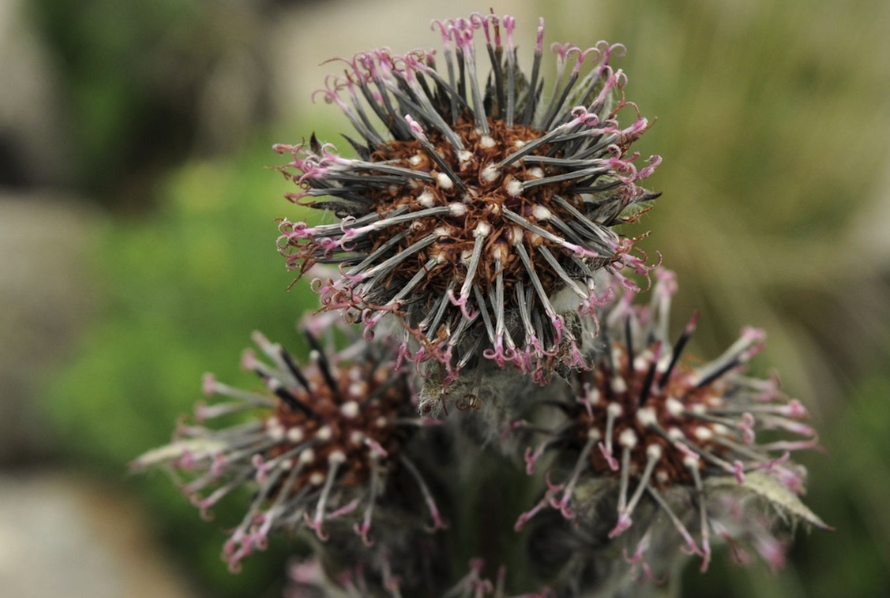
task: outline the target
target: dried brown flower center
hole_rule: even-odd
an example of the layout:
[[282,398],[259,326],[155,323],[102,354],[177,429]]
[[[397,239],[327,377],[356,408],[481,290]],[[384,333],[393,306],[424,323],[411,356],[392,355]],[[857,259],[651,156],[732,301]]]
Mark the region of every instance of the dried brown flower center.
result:
[[304,372],[313,388],[311,394],[303,388],[288,389],[291,395],[308,410],[293,409],[284,402],[279,403],[273,416],[265,420],[265,428],[271,435],[281,435],[286,441],[275,446],[269,453],[270,459],[288,453],[303,443],[314,439],[315,443],[293,459],[301,461],[303,467],[294,488],[302,488],[305,484],[318,485],[327,475],[333,454],[339,451],[344,459],[338,471],[341,486],[350,486],[363,483],[370,473],[371,455],[381,447],[390,456],[398,451],[401,429],[394,424],[394,419],[410,398],[403,383],[392,383],[392,368],[367,364],[354,364],[333,371],[337,388],[336,393],[326,382],[317,366],[305,367]]
[[[466,116],[453,128],[466,150],[458,154],[439,131],[429,130],[429,142],[455,175],[463,182],[466,192],[455,184],[429,156],[418,141],[391,141],[373,154],[372,161],[394,163],[401,167],[432,174],[439,182],[431,183],[415,180],[409,185],[396,185],[372,191],[370,208],[383,218],[401,209],[413,213],[437,207],[456,206],[452,213],[416,219],[402,225],[388,227],[374,237],[372,251],[406,231],[408,235],[397,243],[398,251],[404,251],[434,233],[438,239],[391,273],[386,285],[407,280],[420,269],[428,273],[415,292],[444,293],[451,284],[459,289],[465,280],[477,239],[483,237],[481,259],[472,281],[485,291],[493,290],[498,272],[503,275],[505,295],[509,298],[517,281],[529,281],[515,246],[523,244],[548,295],[562,285],[552,267],[536,248],[546,247],[562,262],[566,249],[555,242],[522,227],[505,215],[507,210],[556,236],[565,236],[553,222],[570,222],[576,218],[562,202],[584,213],[581,195],[566,192],[577,182],[562,181],[521,188],[517,185],[564,173],[565,169],[518,160],[498,169],[496,165],[544,133],[528,127],[507,127],[502,120],[489,119],[489,134],[483,136]],[[547,155],[549,147],[545,145],[535,150],[536,156]]]
[[[681,434],[685,442],[713,455],[723,455],[728,452],[726,447],[718,442],[718,438],[726,435],[726,426],[704,418],[708,409],[718,408],[724,404],[719,383],[696,388],[692,383],[692,369],[681,362],[676,365],[670,378],[661,386],[655,380],[641,405],[647,375],[652,363],[652,352],[645,352],[631,364],[624,344],[614,343],[616,374],[606,362],[589,375],[592,379],[590,394],[591,413],[582,410],[580,431],[582,444],[587,439],[589,430],[595,430],[602,438],[606,437],[610,408],[614,422],[612,436],[618,454],[622,449],[621,438],[629,429],[636,440],[631,450],[630,473],[639,476],[646,467],[648,446],[659,445],[662,456],[653,473],[654,485],[661,488],[677,483],[691,485],[693,481],[688,464],[684,463],[685,453],[677,448],[671,438]],[[619,472],[612,470],[601,451],[593,450],[589,458],[592,469],[600,475],[618,476]],[[668,438],[658,433],[650,423],[651,417]],[[698,412],[700,417],[692,415]]]

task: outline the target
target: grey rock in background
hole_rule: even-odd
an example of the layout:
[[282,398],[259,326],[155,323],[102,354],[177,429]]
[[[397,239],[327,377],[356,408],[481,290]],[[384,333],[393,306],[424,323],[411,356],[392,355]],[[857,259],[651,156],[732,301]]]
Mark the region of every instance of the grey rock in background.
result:
[[92,285],[85,276],[85,251],[98,217],[74,197],[45,189],[63,183],[65,174],[63,115],[56,75],[48,55],[27,18],[25,1],[12,0],[0,3],[0,154],[0,466],[26,463],[46,454],[50,446],[37,404],[39,387],[51,370],[71,348],[74,335],[81,329],[91,302]]
[[58,81],[47,53],[40,43],[25,15],[25,3],[21,0],[4,0],[0,5],[0,79],[2,86],[0,93],[0,186],[21,186],[37,184],[59,184],[67,174],[64,146],[65,134],[63,123],[64,112],[60,109]]
[[72,348],[74,339],[88,319],[95,292],[87,274],[87,248],[99,222],[98,214],[71,198],[40,193],[4,193],[0,190],[0,340],[0,465],[27,462],[46,453],[51,447],[38,403],[40,388],[45,378]]
[[18,598],[42,598],[66,596],[72,598],[186,598],[194,595],[168,563],[157,556],[146,527],[133,503],[97,484],[61,474],[18,477],[0,474],[0,595]]

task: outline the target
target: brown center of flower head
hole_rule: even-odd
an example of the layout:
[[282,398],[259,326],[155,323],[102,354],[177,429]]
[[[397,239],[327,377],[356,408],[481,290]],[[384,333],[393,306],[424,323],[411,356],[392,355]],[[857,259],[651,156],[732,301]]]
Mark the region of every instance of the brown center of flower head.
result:
[[[719,440],[729,435],[729,428],[717,417],[706,412],[726,406],[722,397],[723,383],[701,384],[693,374],[693,369],[683,363],[676,363],[669,375],[657,372],[658,358],[651,348],[635,357],[632,364],[626,345],[615,342],[611,359],[602,363],[593,372],[581,372],[578,376],[590,410],[581,410],[578,419],[578,438],[581,443],[592,437],[607,441],[605,451],[593,450],[589,456],[590,468],[598,474],[618,477],[620,472],[609,465],[614,444],[619,454],[625,446],[630,451],[629,473],[633,476],[641,475],[650,459],[651,446],[659,446],[662,455],[651,474],[653,484],[660,489],[675,484],[694,484],[688,464],[684,462],[689,453],[676,449],[675,443],[681,438],[690,444],[692,452],[701,451],[719,459],[729,451]],[[729,421],[733,429],[737,423]]]
[[269,437],[282,439],[268,452],[268,458],[277,458],[308,442],[312,443],[295,458],[295,466],[303,466],[294,484],[295,491],[308,484],[318,486],[326,480],[332,460],[340,461],[339,484],[346,487],[366,482],[370,471],[372,455],[394,455],[398,453],[400,436],[404,436],[404,430],[396,427],[393,422],[410,399],[402,382],[394,377],[390,364],[380,365],[357,363],[335,369],[317,359],[302,370],[308,387],[279,387],[274,391],[282,399],[277,405],[273,414],[264,421],[264,427]]
[[[502,285],[501,292],[508,298],[514,297],[517,283],[529,282],[524,263],[529,261],[548,297],[566,284],[558,273],[564,269],[553,256],[560,255],[564,245],[554,240],[561,234],[558,226],[574,219],[573,213],[584,209],[582,197],[570,188],[577,185],[572,181],[544,183],[567,171],[551,164],[560,161],[562,152],[555,150],[549,160],[514,160],[507,166],[499,166],[527,143],[539,138],[544,134],[529,127],[507,127],[503,121],[489,118],[489,134],[482,135],[465,114],[453,128],[467,150],[459,154],[450,151],[447,140],[437,131],[430,132],[429,141],[443,164],[436,163],[424,152],[420,141],[391,141],[374,152],[372,162],[397,163],[404,168],[428,174],[433,180],[415,179],[409,187],[392,186],[369,189],[370,207],[383,220],[396,212],[414,217],[371,236],[371,253],[391,240],[397,239],[395,254],[407,250],[432,235],[436,241],[420,250],[408,261],[391,270],[381,282],[384,287],[404,288],[419,271],[426,273],[412,290],[416,293],[432,293],[440,297],[449,291],[457,296],[469,279],[482,290],[490,292]],[[446,336],[445,325],[440,323],[435,335]],[[552,148],[544,145],[538,152],[547,155]],[[506,310],[515,310],[517,306],[507,304]],[[536,232],[529,227],[538,227],[546,233]]]

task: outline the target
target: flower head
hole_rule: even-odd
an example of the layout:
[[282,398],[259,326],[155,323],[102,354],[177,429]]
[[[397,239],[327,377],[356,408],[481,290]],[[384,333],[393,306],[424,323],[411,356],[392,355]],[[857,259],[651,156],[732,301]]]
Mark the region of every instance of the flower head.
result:
[[375,507],[385,495],[386,476],[395,468],[405,468],[418,485],[431,511],[435,528],[442,525],[436,506],[418,470],[403,451],[413,432],[425,422],[416,418],[410,386],[381,346],[358,344],[338,354],[327,356],[314,335],[306,331],[311,348],[310,363],[302,367],[281,347],[255,332],[254,340],[272,364],[261,362],[250,349],[245,352],[241,365],[261,378],[269,394],[258,394],[231,387],[206,374],[203,386],[206,395],[228,397],[233,401],[195,408],[199,423],[235,412],[249,411],[258,414],[244,423],[213,430],[200,425],[179,426],[179,438],[169,445],[143,455],[135,464],[137,468],[166,462],[189,477],[182,489],[204,513],[235,489],[245,485],[256,486],[256,494],[243,519],[224,546],[223,555],[233,569],[252,551],[265,548],[268,533],[277,529],[296,530],[303,526],[313,529],[321,541],[328,538],[324,523],[335,520],[355,521],[354,528],[367,545],[373,543],[369,534]]
[[[745,506],[760,498],[782,513],[821,527],[825,525],[800,502],[806,471],[788,459],[793,451],[819,448],[815,431],[802,421],[807,415],[801,403],[780,393],[774,380],[762,380],[744,375],[745,365],[763,347],[763,332],[750,328],[718,358],[693,368],[682,356],[695,327],[698,315],[694,314],[673,346],[668,340],[670,301],[676,286],[673,274],[660,270],[650,305],[633,305],[631,293],[605,312],[604,347],[594,352],[595,369],[575,375],[571,402],[557,403],[568,419],[536,449],[527,451],[526,460],[530,472],[545,450],[558,448],[575,464],[562,483],[552,483],[538,507],[520,517],[519,528],[541,509],[550,506],[559,509],[566,518],[574,518],[586,505],[578,486],[603,480],[617,491],[617,511],[607,538],[618,538],[634,524],[634,513],[646,502],[685,540],[688,550],[701,556],[706,569],[713,537],[750,539],[772,565],[777,563],[780,544],[769,533],[772,517],[752,514]],[[627,562],[643,565],[643,554],[653,540],[651,512],[645,518]],[[781,437],[785,432],[797,437],[790,440]]]
[[[449,380],[479,354],[503,366],[510,363],[544,381],[555,364],[584,366],[575,334],[555,296],[562,290],[574,297],[573,308],[589,313],[598,302],[593,275],[602,268],[617,273],[627,265],[644,274],[644,260],[631,254],[633,240],[620,237],[611,227],[635,219],[640,203],[655,197],[636,184],[650,175],[661,159],[654,155],[642,169],[629,146],[651,125],[641,116],[624,129],[616,120],[619,110],[637,107],[624,99],[625,74],[609,65],[624,47],[601,42],[588,49],[554,43],[558,75],[547,98],[542,92],[543,20],[539,26],[531,75],[518,67],[513,17],[475,14],[470,18],[433,22],[445,48],[441,56],[419,49],[400,56],[385,49],[363,52],[345,61],[344,75],[329,78],[327,87],[317,93],[341,108],[358,133],[359,139],[347,138],[358,156],[350,159],[313,137],[308,144],[275,146],[278,152],[292,155],[292,161],[279,169],[302,188],[289,199],[334,212],[341,222],[315,226],[284,220],[278,244],[290,267],[303,273],[316,262],[339,264],[341,277],[314,282],[325,309],[345,311],[349,320],[363,322],[368,336],[384,317],[393,313],[402,324],[402,355],[419,363],[432,359],[446,366]],[[475,41],[483,37],[492,73],[483,77]]]

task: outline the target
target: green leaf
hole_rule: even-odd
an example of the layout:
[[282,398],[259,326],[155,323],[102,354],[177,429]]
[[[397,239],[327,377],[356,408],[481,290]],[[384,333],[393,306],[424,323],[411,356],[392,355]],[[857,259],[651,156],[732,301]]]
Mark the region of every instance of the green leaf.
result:
[[724,476],[707,479],[705,483],[706,490],[721,490],[734,489],[743,493],[753,494],[765,500],[784,516],[790,515],[794,520],[800,520],[822,529],[833,530],[814,513],[791,491],[773,477],[761,472],[756,471],[746,474],[745,480],[741,485],[733,476]]

